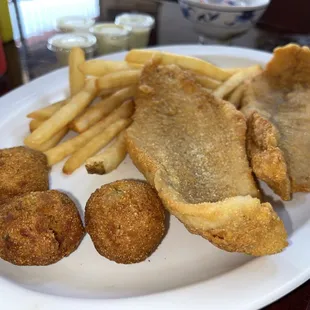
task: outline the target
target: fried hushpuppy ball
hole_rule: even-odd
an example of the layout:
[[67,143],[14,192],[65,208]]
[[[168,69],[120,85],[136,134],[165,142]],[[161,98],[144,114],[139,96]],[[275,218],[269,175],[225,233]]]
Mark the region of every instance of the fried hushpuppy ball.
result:
[[53,190],[42,192],[34,192],[15,197],[2,205],[0,209],[0,257],[3,259],[16,265],[48,265],[56,262],[72,253],[78,246],[84,234],[84,228],[78,211],[74,203],[66,194]]
[[0,204],[9,199],[15,196],[34,191],[43,191],[48,190],[49,185],[48,180],[48,173],[49,171],[46,156],[41,152],[21,146],[10,148],[0,150]]
[[146,259],[159,245],[165,233],[165,217],[164,208],[161,201],[156,192],[150,185],[145,182],[134,180],[121,180],[108,184],[104,185],[93,193],[86,204],[85,215],[85,220],[86,230],[90,235],[96,249],[101,255],[118,263],[127,264],[140,262]]

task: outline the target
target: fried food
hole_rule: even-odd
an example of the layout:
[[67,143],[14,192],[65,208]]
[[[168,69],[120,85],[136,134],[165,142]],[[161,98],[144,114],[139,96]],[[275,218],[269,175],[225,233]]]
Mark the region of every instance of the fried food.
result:
[[134,163],[152,186],[156,189],[166,208],[182,222],[190,232],[201,235],[218,247],[227,251],[244,253],[258,256],[277,253],[287,246],[287,234],[282,222],[269,203],[260,203],[259,192],[252,176],[245,148],[246,128],[246,118],[229,103],[216,98],[197,83],[194,76],[174,65],[162,66],[146,65],[143,71],[136,100],[136,110],[133,124],[127,130],[127,149]]
[[66,162],[63,168],[63,172],[66,174],[70,174],[72,173],[83,164],[86,160],[94,155],[111,142],[119,133],[125,129],[131,124],[132,120],[130,119],[120,119],[109,125],[107,128],[106,128],[99,134],[93,138],[86,144],[75,152]]
[[127,152],[125,141],[125,130],[116,137],[114,142],[101,153],[90,158],[86,161],[85,166],[89,174],[106,174],[114,170],[122,163],[126,156]]
[[156,192],[152,187],[145,182],[134,180],[120,180],[103,186],[92,194],[86,205],[85,214],[85,218],[86,230],[90,235],[95,247],[99,254],[118,263],[126,264],[137,263],[146,259],[159,245],[165,233],[165,217],[163,205]]
[[72,126],[76,132],[83,132],[95,124],[101,119],[110,113],[121,105],[125,101],[131,98],[135,95],[136,90],[136,86],[133,86],[125,88],[119,90],[110,96],[100,101],[95,105],[88,108],[83,114],[78,117],[72,122]]
[[69,57],[69,79],[70,91],[71,97],[75,95],[82,90],[85,84],[85,75],[79,70],[79,66],[84,64],[85,62],[85,54],[84,50],[78,47],[73,47],[70,52]]
[[144,64],[153,59],[155,59],[164,65],[173,64],[177,65],[184,69],[190,70],[200,74],[208,76],[210,78],[220,81],[224,81],[228,79],[232,74],[208,62],[198,58],[157,51],[151,50],[147,50],[133,49],[127,53],[125,61],[129,62],[140,63]]
[[[68,132],[68,128],[66,125],[66,127],[62,129],[57,133],[49,140],[45,142],[42,144],[36,145],[32,145],[32,147],[31,148],[39,151],[44,152],[56,146],[64,137]],[[34,119],[30,122],[29,126],[30,128],[30,132],[32,132],[40,126],[45,121],[36,120],[38,119]]]
[[247,83],[242,83],[233,91],[231,93],[228,97],[227,100],[228,101],[234,105],[237,109],[239,109],[241,104],[245,89],[246,89],[247,85]]
[[293,192],[310,192],[310,163],[309,159],[310,149],[310,52],[309,48],[290,44],[285,47],[276,49],[273,57],[262,74],[256,77],[249,85],[245,91],[242,109],[248,120],[248,151],[254,172],[258,178],[264,181],[284,200],[290,200]]
[[221,99],[231,92],[245,81],[260,73],[261,73],[262,69],[259,65],[254,65],[256,66],[249,67],[243,70],[238,71],[238,72],[233,75],[216,89],[213,93],[214,96]]
[[209,78],[209,77],[201,75],[196,75],[196,78],[199,83],[204,87],[208,89],[217,89],[221,84],[221,83],[215,80]]
[[42,144],[48,140],[55,134],[65,127],[89,105],[95,97],[97,91],[95,87],[95,80],[88,80],[85,85],[82,91],[81,91],[74,96],[61,108],[57,111],[47,120],[38,128],[27,137],[23,142],[28,146]]
[[232,75],[242,70],[243,70],[245,69],[240,67],[238,68],[230,67],[232,68],[223,68],[223,70],[232,74]]
[[30,132],[32,132],[40,126],[44,121],[42,120],[32,119],[29,124],[29,128]]
[[66,126],[45,142],[41,144],[37,145],[34,144],[30,147],[33,149],[43,152],[45,152],[51,149],[57,145],[65,136],[68,132],[69,131],[68,126]]
[[122,88],[130,86],[135,85],[137,84],[141,73],[141,70],[127,70],[123,71],[118,71],[107,74],[97,79],[97,86],[98,90],[103,90],[117,88]]
[[69,255],[77,248],[84,234],[84,229],[77,208],[71,199],[67,195],[51,189],[50,191],[29,193],[22,196],[16,197],[1,206],[0,211],[0,257],[3,259],[16,265],[26,266],[33,265],[47,265],[52,264]]
[[47,157],[49,166],[50,166],[60,161],[69,155],[81,148],[85,145],[109,126],[119,120],[124,118],[128,118],[132,116],[134,108],[133,100],[131,100],[124,103],[105,118],[100,121],[81,134],[71,139],[64,142],[49,150],[45,153]]
[[41,152],[20,146],[18,147],[9,148],[0,150],[0,204],[15,196],[34,191],[41,191],[48,190],[49,185],[48,178],[48,169],[46,156]]
[[93,59],[85,62],[79,66],[80,71],[86,75],[95,76],[102,76],[112,72],[123,71],[133,69],[137,69],[142,68],[141,64],[128,63],[124,61],[110,61],[98,59]]
[[55,103],[49,105],[45,107],[34,111],[28,114],[27,117],[30,118],[35,119],[33,120],[43,121],[49,118],[56,112],[65,105],[68,101],[69,100],[62,100]]

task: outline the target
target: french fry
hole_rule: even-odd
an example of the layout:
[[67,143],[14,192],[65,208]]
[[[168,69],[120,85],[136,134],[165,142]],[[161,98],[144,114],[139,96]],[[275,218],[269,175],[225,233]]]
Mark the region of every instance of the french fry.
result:
[[[66,135],[68,131],[68,127],[65,127],[53,136],[51,139],[40,145],[34,145],[30,148],[43,152],[44,152],[52,148],[59,143],[60,140]],[[41,121],[34,119],[30,122],[30,131],[32,132],[40,126],[44,121]]]
[[55,134],[65,127],[90,104],[96,95],[95,80],[89,80],[86,84],[82,91],[81,91],[70,99],[68,103],[55,113],[38,128],[25,139],[24,143],[29,147],[42,144],[47,141]]
[[114,88],[112,89],[105,89],[99,92],[98,97],[101,97],[102,99],[106,99],[107,96],[111,95],[116,92],[124,88]]
[[63,168],[63,172],[67,174],[71,174],[78,168],[90,157],[96,154],[99,150],[103,148],[120,132],[130,125],[132,121],[131,119],[120,119],[105,129],[100,134],[96,136],[85,145],[74,153],[66,162]]
[[119,71],[110,73],[99,78],[98,78],[97,82],[97,86],[98,90],[103,90],[117,88],[121,88],[137,84],[139,80],[141,72],[141,70],[128,70],[126,71]]
[[232,74],[232,75],[242,70],[247,69],[245,68],[223,68],[223,70]]
[[246,86],[246,84],[244,83],[242,83],[229,95],[228,100],[231,103],[238,109],[240,107],[243,96]]
[[215,89],[219,87],[221,83],[206,76],[200,75],[196,75],[196,78],[199,83],[204,87],[210,89]]
[[62,100],[55,103],[51,104],[46,107],[36,110],[28,114],[27,117],[30,118],[43,121],[49,118],[57,111],[64,106],[67,102],[67,100]]
[[58,162],[59,162],[69,155],[73,153],[77,150],[82,147],[94,137],[100,133],[106,128],[120,119],[125,118],[123,119],[129,118],[133,114],[134,108],[134,104],[132,100],[128,100],[110,114],[105,118],[97,123],[86,131],[79,135],[58,145],[55,147],[45,152],[48,161],[49,167]]
[[115,140],[104,152],[94,156],[88,159],[85,164],[86,169],[89,174],[100,174],[100,175],[108,173],[116,169],[125,158],[127,153],[125,141],[125,131],[122,131]]
[[139,63],[143,64],[155,57],[159,59],[161,64],[175,64],[180,66],[181,68],[193,71],[200,74],[205,75],[216,80],[223,81],[227,80],[231,75],[231,73],[227,72],[220,68],[215,66],[208,62],[194,57],[178,55],[169,53],[149,50],[140,50],[134,49],[127,53],[126,57],[126,61],[130,62]]
[[238,72],[232,76],[215,90],[214,89],[213,95],[219,98],[224,98],[224,96],[228,94],[232,91],[242,83],[249,78],[252,77],[261,72],[262,68],[258,65],[254,65],[256,66],[249,67],[244,70],[242,70]]
[[30,132],[32,132],[40,126],[44,121],[39,120],[35,119],[33,119],[29,124],[29,128]]
[[127,70],[134,69],[138,69],[142,68],[142,64],[128,63],[125,61],[108,61],[104,60],[94,59],[95,60],[90,60],[85,62],[79,66],[80,71],[85,75],[95,76],[99,77],[112,72],[122,71]]
[[47,151],[50,149],[56,146],[63,138],[67,133],[68,132],[68,128],[66,125],[66,127],[62,129],[51,137],[50,139],[43,143],[39,145],[32,145],[32,147],[30,148],[43,152]]
[[73,96],[83,89],[85,82],[85,77],[83,73],[79,70],[79,66],[85,63],[85,54],[83,50],[81,48],[77,47],[73,47],[70,52],[69,57],[69,78],[70,92],[71,96]]
[[144,66],[144,64],[135,63],[131,62],[127,62],[128,66],[132,69],[142,69]]
[[132,86],[127,88],[122,89],[113,94],[109,97],[99,102],[95,105],[88,108],[82,115],[75,119],[72,123],[72,129],[78,132],[83,132],[97,122],[103,117],[108,114],[116,108],[120,106],[125,100],[129,99],[134,96],[136,92],[136,86]]

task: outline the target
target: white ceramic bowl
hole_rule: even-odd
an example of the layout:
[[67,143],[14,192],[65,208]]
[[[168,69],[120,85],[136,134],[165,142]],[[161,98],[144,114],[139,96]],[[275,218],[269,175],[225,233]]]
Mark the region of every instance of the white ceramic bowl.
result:
[[179,0],[180,7],[185,18],[192,22],[194,28],[197,33],[206,37],[217,39],[228,39],[248,31],[258,20],[263,14],[270,2],[270,0],[246,0],[242,1],[244,5],[238,5],[239,1],[233,0],[214,0],[210,2],[217,2],[217,4],[211,3],[207,3],[210,1],[204,0]]

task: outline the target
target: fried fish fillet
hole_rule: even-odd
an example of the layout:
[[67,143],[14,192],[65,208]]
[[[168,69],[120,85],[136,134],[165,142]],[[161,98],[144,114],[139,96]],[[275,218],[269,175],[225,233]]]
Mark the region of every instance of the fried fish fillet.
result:
[[274,57],[268,64],[265,71],[251,82],[245,92],[241,111],[245,114],[248,120],[248,138],[247,144],[253,170],[257,177],[264,181],[284,200],[290,200],[293,192],[310,192],[310,48],[291,44],[281,48],[277,48],[274,53]]
[[174,65],[158,66],[154,63],[146,66],[142,73],[136,100],[136,110],[133,124],[127,131],[126,143],[129,153],[136,166],[144,175],[150,184],[156,189],[166,208],[182,222],[190,232],[201,235],[218,247],[228,251],[245,253],[257,256],[277,253],[287,246],[287,235],[283,224],[269,203],[260,204],[259,193],[251,173],[245,149],[246,123],[244,116],[229,103],[215,98],[200,86],[191,74]]

